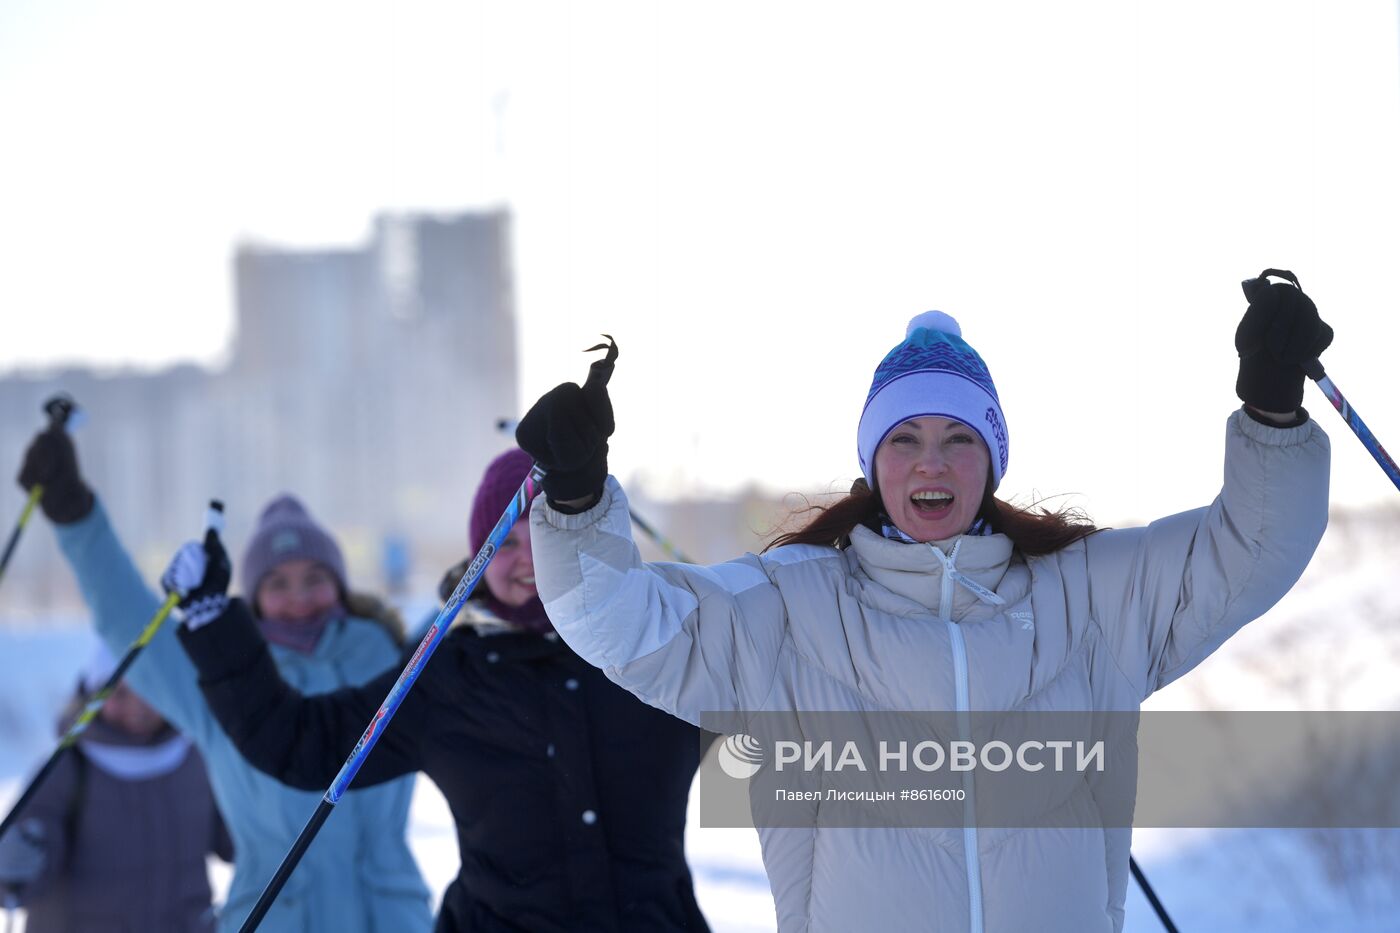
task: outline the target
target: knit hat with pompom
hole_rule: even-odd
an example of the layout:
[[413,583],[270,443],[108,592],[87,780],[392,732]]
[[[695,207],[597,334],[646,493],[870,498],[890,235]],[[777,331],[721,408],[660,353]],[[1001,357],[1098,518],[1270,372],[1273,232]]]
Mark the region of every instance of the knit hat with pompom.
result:
[[928,311],[910,320],[904,341],[892,349],[877,367],[858,427],[858,453],[862,472],[873,489],[875,452],[887,434],[898,425],[915,417],[936,416],[961,422],[979,433],[991,453],[992,489],[998,487],[1009,462],[1009,440],[997,392],[985,362],[963,338],[957,321],[941,311]]

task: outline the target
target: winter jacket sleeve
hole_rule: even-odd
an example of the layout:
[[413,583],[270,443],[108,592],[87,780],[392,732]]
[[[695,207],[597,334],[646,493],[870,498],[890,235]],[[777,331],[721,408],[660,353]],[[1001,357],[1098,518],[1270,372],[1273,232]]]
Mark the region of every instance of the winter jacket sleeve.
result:
[[[119,540],[98,497],[89,515],[74,523],[54,526],[58,543],[75,574],[98,633],[116,657],[122,657],[163,603],[146,582]],[[180,731],[201,744],[216,726],[199,693],[195,670],[178,645],[173,630],[178,623],[173,613],[129,669],[124,679],[150,705]]]
[[[551,508],[542,496],[534,502],[531,513],[531,538],[538,587],[552,623],[573,650],[644,701],[700,726],[702,711],[723,713],[759,709],[772,686],[788,622],[782,600],[757,557],[749,556],[710,567],[664,563],[644,564],[632,539],[627,499],[616,479],[609,477],[601,501],[583,514],[568,515]],[[703,726],[712,730],[730,727],[707,717]]]
[[[324,790],[335,778],[401,672],[393,666],[365,684],[314,696],[303,696],[284,681],[243,600],[233,598],[223,616],[193,631],[181,626],[177,635],[199,673],[198,684],[211,711],[241,754],[255,767],[291,787],[309,790]],[[418,733],[431,714],[421,687],[409,693],[355,778],[356,789],[378,784],[419,770]]]
[[1143,528],[1099,532],[1087,539],[1085,547],[1092,619],[1101,627],[1121,671],[1143,699],[1193,668],[1240,628],[1272,607],[1302,575],[1327,524],[1330,451],[1327,436],[1313,420],[1287,429],[1257,423],[1240,410],[1227,421],[1224,487],[1210,506],[1160,519]]

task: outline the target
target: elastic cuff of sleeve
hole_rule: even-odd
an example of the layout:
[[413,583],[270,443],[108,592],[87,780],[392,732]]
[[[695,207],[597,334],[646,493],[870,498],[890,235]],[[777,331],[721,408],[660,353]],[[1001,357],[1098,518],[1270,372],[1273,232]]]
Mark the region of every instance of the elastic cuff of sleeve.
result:
[[229,598],[224,594],[213,594],[196,600],[183,609],[183,623],[189,630],[196,630],[221,617],[228,608]]
[[602,491],[600,488],[591,498],[586,504],[579,506],[570,506],[556,501],[552,498],[547,496],[546,500],[549,506],[562,514],[569,515],[574,515],[581,514],[588,511],[595,506],[602,499]]
[[1242,407],[1248,417],[1255,422],[1264,426],[1283,429],[1299,427],[1307,423],[1310,417],[1305,407],[1299,406],[1294,420],[1286,423],[1277,423],[1258,414],[1247,404]]
[[535,502],[531,517],[538,513],[542,520],[552,527],[568,531],[577,531],[595,524],[601,520],[612,506],[614,497],[621,494],[621,488],[614,477],[608,476],[599,500],[586,509],[578,512],[570,512],[557,508],[548,499],[548,495],[542,495]]

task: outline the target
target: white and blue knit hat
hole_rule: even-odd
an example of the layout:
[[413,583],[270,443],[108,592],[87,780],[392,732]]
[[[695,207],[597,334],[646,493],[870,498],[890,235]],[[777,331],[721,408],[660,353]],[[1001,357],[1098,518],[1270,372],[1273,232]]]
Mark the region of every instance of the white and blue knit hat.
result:
[[998,487],[1009,462],[1009,441],[996,388],[985,364],[975,350],[962,339],[960,326],[951,316],[939,311],[928,311],[910,320],[904,341],[890,351],[877,368],[858,427],[858,453],[862,471],[873,489],[875,484],[874,467],[875,452],[887,434],[898,425],[915,417],[933,416],[955,420],[979,432],[991,455],[992,489]]

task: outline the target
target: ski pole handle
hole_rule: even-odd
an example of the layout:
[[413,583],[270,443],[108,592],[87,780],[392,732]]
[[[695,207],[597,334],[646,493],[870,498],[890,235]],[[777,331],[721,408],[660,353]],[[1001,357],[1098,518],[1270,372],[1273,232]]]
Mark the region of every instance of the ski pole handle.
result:
[[1396,487],[1400,490],[1400,469],[1341,392],[1326,374],[1319,359],[1312,359],[1303,364],[1304,372],[1314,380],[1323,393]]
[[434,621],[427,630],[417,648],[301,832],[240,928],[238,933],[252,933],[260,924],[333,808],[348,790],[355,777],[443,638],[463,605],[480,581],[488,564],[502,545],[530,501],[539,493],[545,472],[538,464],[533,464],[530,471]]
[[[4,573],[17,546],[19,539],[44,491],[43,483],[36,483],[30,490],[26,503],[0,557],[0,579],[3,579]],[[77,409],[76,403],[64,392],[47,399],[42,409],[49,417],[50,427],[65,428],[73,414]]]

